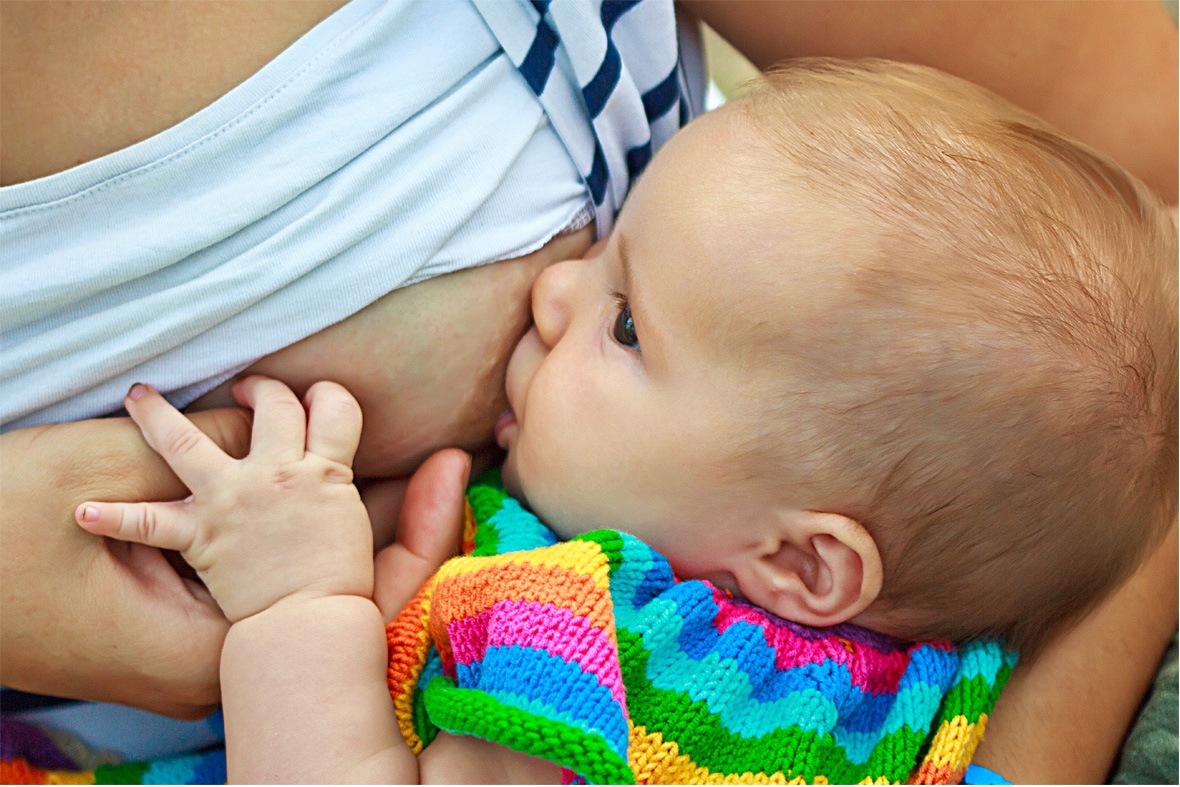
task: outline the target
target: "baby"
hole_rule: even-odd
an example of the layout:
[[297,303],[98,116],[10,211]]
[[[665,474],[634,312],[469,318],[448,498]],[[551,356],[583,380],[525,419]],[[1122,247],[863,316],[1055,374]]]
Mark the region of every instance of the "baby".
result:
[[[629,198],[608,241],[591,256],[547,268],[533,287],[534,326],[516,346],[505,381],[511,409],[496,426],[505,486],[563,539],[608,526],[632,534],[666,557],[679,577],[704,580],[780,618],[818,628],[846,622],[908,640],[998,637],[1030,654],[1124,580],[1175,518],[1177,483],[1177,239],[1175,222],[1151,193],[1112,163],[987,92],[928,69],[883,62],[803,61],[770,75],[766,89],[696,120],[659,152]],[[92,532],[182,551],[233,623],[223,653],[222,676],[231,780],[378,781],[556,777],[557,771],[470,738],[442,738],[415,762],[389,711],[382,618],[373,603],[373,567],[367,517],[348,470],[360,431],[360,410],[340,386],[319,383],[300,404],[281,383],[250,377],[235,392],[256,413],[251,456],[240,462],[226,458],[149,388],[133,387],[126,409],[194,494],[184,503],[136,505],[84,503],[77,520]]]

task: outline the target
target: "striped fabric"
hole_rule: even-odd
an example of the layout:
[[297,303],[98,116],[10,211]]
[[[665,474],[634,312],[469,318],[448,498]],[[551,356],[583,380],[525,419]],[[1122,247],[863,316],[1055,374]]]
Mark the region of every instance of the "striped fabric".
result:
[[793,624],[729,596],[705,581],[677,581],[665,559],[630,535],[604,529],[563,543],[503,491],[494,477],[472,487],[464,556],[447,563],[387,631],[390,648],[389,684],[402,734],[417,752],[441,729],[482,737],[563,765],[568,782],[615,783],[953,783],[960,782],[1016,657],[993,642],[975,642],[958,649],[945,642],[905,643],[849,625],[819,630]]
[[53,735],[35,726],[12,719],[4,719],[2,723],[2,752],[0,756],[0,784],[224,784],[227,776],[224,748],[218,748],[197,754],[165,758],[141,762],[102,764],[85,768],[80,765],[81,754],[94,760],[94,753],[80,750],[77,741],[70,742],[59,733]]
[[693,115],[689,74],[678,55],[676,18],[671,0],[473,0],[476,7],[540,101],[588,186],[595,208],[598,235],[605,238],[633,180],[642,172],[655,151]]

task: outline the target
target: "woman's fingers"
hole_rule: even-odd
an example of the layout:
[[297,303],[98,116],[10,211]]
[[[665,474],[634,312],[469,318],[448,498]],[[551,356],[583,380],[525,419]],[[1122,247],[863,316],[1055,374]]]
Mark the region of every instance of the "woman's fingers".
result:
[[320,381],[311,386],[306,393],[303,400],[307,413],[307,425],[306,448],[308,452],[351,467],[352,461],[359,443],[362,425],[362,415],[360,407],[355,398],[341,385],[328,381]]
[[127,411],[140,430],[147,444],[160,455],[185,485],[193,492],[214,482],[214,476],[232,461],[215,443],[149,385],[137,384],[132,386],[124,402]]
[[286,385],[276,380],[253,374],[235,384],[232,390],[236,400],[241,404],[254,410],[254,415],[250,453],[251,457],[282,463],[299,461],[304,454],[307,416],[300,401]]
[[192,545],[196,535],[197,521],[184,501],[167,503],[115,503],[87,502],[79,505],[75,512],[75,521],[89,532],[123,541],[135,542],[159,548],[186,552]]
[[461,539],[464,517],[464,494],[470,469],[471,457],[459,449],[444,449],[429,457],[411,479],[406,489],[397,528],[397,542],[378,553],[375,559],[374,599],[386,622],[392,621],[430,576],[448,559],[456,553]]

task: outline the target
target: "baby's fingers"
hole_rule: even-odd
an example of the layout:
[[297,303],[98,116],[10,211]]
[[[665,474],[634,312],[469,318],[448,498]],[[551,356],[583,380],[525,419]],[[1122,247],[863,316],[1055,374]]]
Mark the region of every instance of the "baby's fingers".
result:
[[306,393],[303,400],[308,414],[306,446],[308,452],[350,467],[360,439],[362,423],[361,409],[355,398],[343,387],[336,383],[328,381],[316,382]]
[[165,503],[117,503],[87,502],[80,505],[75,512],[75,518],[80,526],[92,533],[122,541],[136,542],[159,548],[184,552],[191,547],[195,539],[197,520],[185,501]]
[[198,494],[216,484],[221,471],[234,463],[214,442],[150,386],[138,383],[132,387],[124,401],[128,413],[140,429],[148,445],[160,455],[189,489]]

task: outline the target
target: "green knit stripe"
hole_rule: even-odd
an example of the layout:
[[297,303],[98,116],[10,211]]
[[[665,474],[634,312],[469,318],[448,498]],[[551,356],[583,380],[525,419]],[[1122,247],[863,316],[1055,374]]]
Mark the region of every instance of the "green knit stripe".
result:
[[441,676],[430,681],[425,691],[427,708],[431,718],[439,727],[453,733],[473,735],[508,747],[514,750],[554,762],[583,776],[589,783],[606,784],[634,784],[634,777],[627,762],[611,749],[601,737],[588,735],[575,727],[500,703],[484,691],[458,688],[451,679]]
[[485,556],[498,554],[499,535],[493,526],[489,526],[490,520],[501,508],[508,495],[501,486],[499,469],[486,471],[467,491],[467,499],[471,506],[477,525],[473,556]]
[[1012,663],[1006,663],[999,669],[992,689],[992,693],[986,711],[990,716],[995,704],[1012,672],[1015,665]]
[[112,765],[105,765],[97,767],[94,772],[94,784],[98,785],[115,784],[142,784],[143,776],[151,766],[151,762],[144,761]]
[[981,713],[989,711],[992,702],[993,688],[981,674],[970,678],[963,678],[948,691],[944,698],[941,711],[935,723],[935,730],[941,721],[950,721],[960,715],[965,716],[967,723],[977,723]]
[[704,701],[691,699],[686,693],[657,688],[646,678],[647,652],[643,647],[641,636],[624,629],[617,629],[629,710],[633,724],[644,727],[649,732],[659,731],[666,740],[676,740],[681,753],[712,772],[728,775],[749,772],[771,774],[781,770],[788,778],[802,775],[809,783],[822,774],[832,783],[855,783],[867,776],[885,776],[893,782],[903,781],[908,775],[927,731],[913,731],[907,725],[882,738],[864,764],[853,763],[832,736],[791,726],[754,738],[736,735],[723,726],[718,716],[709,711]]
[[422,743],[423,747],[429,746],[436,736],[438,728],[430,719],[426,709],[424,698],[424,692],[415,688],[412,699],[411,716],[415,731]]
[[932,731],[936,731],[944,720],[949,722],[961,715],[971,724],[977,723],[982,713],[990,714],[998,697],[1012,670],[1012,665],[1004,664],[998,670],[993,684],[989,684],[984,676],[980,675],[962,679],[950,688],[944,698],[940,711],[933,724]]

